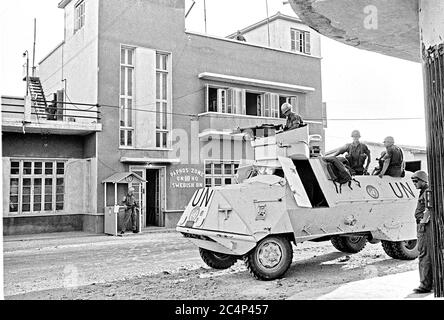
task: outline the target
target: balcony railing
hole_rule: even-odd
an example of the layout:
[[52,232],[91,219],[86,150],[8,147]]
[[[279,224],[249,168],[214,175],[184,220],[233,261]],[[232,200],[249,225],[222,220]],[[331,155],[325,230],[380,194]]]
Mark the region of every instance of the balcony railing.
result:
[[2,131],[9,131],[40,132],[43,130],[50,133],[71,134],[86,134],[92,132],[101,131],[101,117],[100,106],[89,104],[53,101],[45,103],[43,100],[31,99],[31,97],[20,98],[16,97],[2,97]]

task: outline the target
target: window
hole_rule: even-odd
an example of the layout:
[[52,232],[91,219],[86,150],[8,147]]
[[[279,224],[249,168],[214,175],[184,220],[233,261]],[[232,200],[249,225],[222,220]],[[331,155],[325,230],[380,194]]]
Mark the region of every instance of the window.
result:
[[245,114],[245,107],[244,90],[236,88],[219,88],[211,87],[207,86],[207,99],[208,111],[213,112],[225,113],[236,114]]
[[51,212],[60,211],[64,209],[65,192],[65,180],[64,176],[65,172],[65,161],[39,160],[12,160],[11,165],[9,207],[9,213],[28,213]]
[[134,130],[133,123],[133,105],[134,71],[134,48],[121,47],[121,59],[120,82],[120,146],[133,146],[133,134]]
[[75,5],[75,25],[74,32],[75,32],[79,30],[84,26],[85,22],[85,2],[86,1],[82,0]]
[[235,182],[236,171],[239,165],[239,163],[235,161],[219,161],[209,160],[205,162],[205,184],[208,188],[208,186],[221,186],[228,185],[236,183]]
[[169,129],[168,117],[169,103],[169,87],[168,83],[169,79],[168,66],[168,54],[158,53],[156,55],[156,148],[168,148]]
[[311,47],[310,46],[310,32],[300,30],[296,29],[291,29],[291,51],[294,51],[303,53],[310,54]]

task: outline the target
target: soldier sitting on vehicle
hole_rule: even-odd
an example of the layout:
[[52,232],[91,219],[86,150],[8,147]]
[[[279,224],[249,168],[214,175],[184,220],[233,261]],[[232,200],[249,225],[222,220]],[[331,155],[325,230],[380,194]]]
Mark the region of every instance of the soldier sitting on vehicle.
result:
[[[343,147],[338,150],[334,155],[334,157],[344,153],[348,153],[345,157],[349,164],[351,169],[352,175],[366,175],[371,161],[370,151],[366,144],[360,142],[359,139],[361,136],[359,130],[354,130],[351,134],[352,139],[353,137],[353,142],[347,144]],[[366,164],[364,168],[365,162]]]
[[403,155],[402,150],[398,146],[394,145],[394,137],[389,136],[384,139],[384,144],[386,148],[386,153],[382,158],[383,164],[382,168],[378,175],[381,179],[384,175],[388,175],[394,177],[401,177],[405,176]]

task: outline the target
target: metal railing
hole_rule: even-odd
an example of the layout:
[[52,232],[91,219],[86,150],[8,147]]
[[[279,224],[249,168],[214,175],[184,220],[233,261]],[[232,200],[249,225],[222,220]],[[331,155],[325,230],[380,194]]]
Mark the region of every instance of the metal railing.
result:
[[2,108],[1,110],[3,119],[16,119],[21,118],[26,119],[26,113],[29,113],[31,122],[36,122],[43,120],[69,122],[94,123],[100,123],[101,117],[100,105],[96,104],[77,103],[57,101],[50,101],[45,105],[43,100],[31,99],[31,104],[30,108],[26,108],[26,99],[9,97],[3,97],[2,102]]

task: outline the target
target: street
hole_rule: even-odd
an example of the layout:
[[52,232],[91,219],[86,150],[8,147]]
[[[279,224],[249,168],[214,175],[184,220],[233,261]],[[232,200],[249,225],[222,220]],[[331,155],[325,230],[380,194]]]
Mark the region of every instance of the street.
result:
[[359,254],[349,255],[339,252],[328,242],[306,242],[295,247],[293,262],[284,278],[272,281],[257,281],[249,274],[243,262],[239,261],[227,270],[214,270],[205,265],[199,255],[197,247],[172,229],[167,232],[149,232],[121,237],[77,233],[37,238],[31,240],[9,237],[4,238],[4,262],[5,296],[6,300],[37,299],[63,300],[71,299],[223,299],[317,299],[349,282],[409,271],[417,270],[417,260],[409,261],[394,260],[386,255],[380,244],[368,244]]

